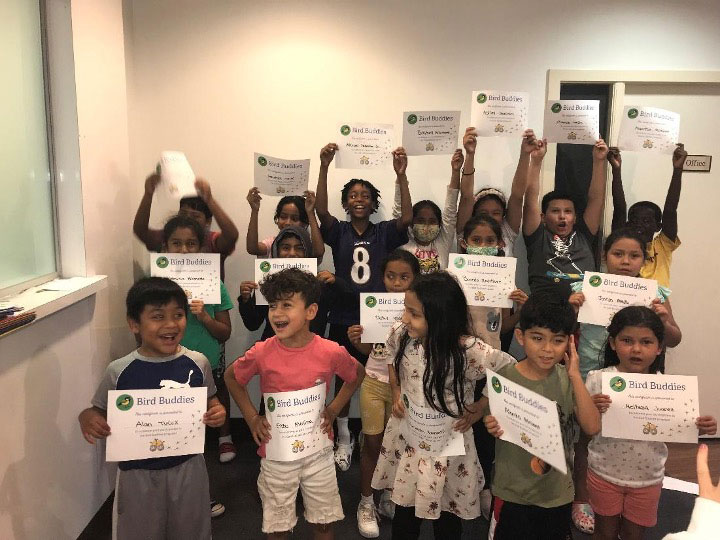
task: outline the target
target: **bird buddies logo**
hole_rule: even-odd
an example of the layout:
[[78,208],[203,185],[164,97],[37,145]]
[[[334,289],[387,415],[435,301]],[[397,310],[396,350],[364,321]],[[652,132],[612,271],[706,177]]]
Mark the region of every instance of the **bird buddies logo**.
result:
[[366,306],[370,308],[374,308],[377,304],[377,299],[373,296],[368,296],[365,301]]
[[599,287],[602,283],[602,278],[597,275],[593,275],[595,276],[591,276],[589,280],[589,284],[594,287]]
[[462,269],[465,265],[465,259],[462,257],[456,257],[453,262],[455,267],[459,269]]
[[348,125],[343,125],[340,129],[341,134],[344,136],[346,136],[350,134],[351,130],[350,126]]
[[268,397],[267,402],[267,408],[270,412],[274,412],[276,404],[275,405],[275,401],[273,397]]
[[269,272],[269,271],[271,268],[271,264],[267,261],[263,261],[260,265],[259,267],[262,272],[265,273]]
[[481,93],[477,95],[477,102],[481,104],[485,103],[487,100],[487,96],[485,93]]
[[562,107],[560,103],[554,103],[551,107],[551,111],[554,113],[559,113],[562,109]]
[[627,114],[628,118],[633,119],[637,118],[637,117],[639,113],[638,109],[634,108],[630,108],[632,109],[629,109]]
[[169,265],[169,261],[166,257],[162,256],[156,259],[156,265],[160,268],[165,268]]
[[626,387],[626,382],[621,376],[616,376],[611,379],[609,383],[610,384],[610,388],[616,392],[622,392]]
[[501,393],[503,388],[502,389],[502,385],[497,377],[493,376],[491,380],[491,383],[492,387],[496,392],[497,393]]
[[121,394],[116,400],[116,406],[119,410],[123,411],[127,411],[133,407],[134,403],[133,397],[127,394]]
[[261,156],[259,156],[257,161],[260,166],[265,167],[267,164],[267,160],[265,157]]
[[407,122],[412,125],[414,125],[417,121],[418,120],[417,115],[413,114],[410,114],[407,118]]

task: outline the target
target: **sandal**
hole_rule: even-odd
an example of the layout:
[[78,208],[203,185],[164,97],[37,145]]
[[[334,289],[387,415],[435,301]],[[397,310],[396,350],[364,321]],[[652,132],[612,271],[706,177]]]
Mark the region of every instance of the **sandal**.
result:
[[572,519],[573,523],[578,530],[586,534],[593,534],[594,531],[595,519],[594,513],[590,504],[576,501],[572,505]]

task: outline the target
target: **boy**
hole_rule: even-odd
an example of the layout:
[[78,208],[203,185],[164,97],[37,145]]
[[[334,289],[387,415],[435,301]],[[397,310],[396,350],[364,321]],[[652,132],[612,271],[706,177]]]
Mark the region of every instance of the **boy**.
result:
[[[168,380],[192,387],[206,386],[208,395],[207,408],[202,421],[213,428],[224,424],[226,411],[215,396],[216,391],[209,363],[205,356],[179,345],[185,331],[188,305],[185,293],[177,284],[166,278],[143,278],[130,288],[126,300],[128,324],[132,332],[140,337],[140,347],[126,356],[110,363],[92,401],[92,406],[79,415],[81,430],[86,440],[91,444],[112,434],[106,419],[108,390],[157,389]],[[113,539],[211,539],[210,514],[206,511],[210,504],[207,472],[202,454],[125,461],[119,462],[113,511]]]
[[246,420],[255,441],[260,447],[257,453],[262,457],[258,485],[263,507],[262,531],[272,539],[288,538],[297,521],[295,504],[298,488],[302,488],[306,520],[314,525],[314,538],[319,539],[332,539],[333,532],[330,524],[344,518],[335,473],[332,451],[327,448],[307,457],[287,462],[265,459],[265,445],[272,435],[272,429],[265,417],[260,415],[251,402],[246,386],[257,373],[260,377],[260,386],[263,393],[298,391],[324,383],[327,389],[335,373],[346,382],[333,400],[322,412],[322,431],[332,437],[331,425],[336,415],[350,399],[364,377],[364,368],[342,347],[311,332],[309,326],[318,309],[317,303],[320,293],[320,282],[313,276],[293,267],[268,276],[259,287],[269,303],[269,320],[276,335],[265,341],[257,343],[225,371],[225,379],[227,386]]
[[[663,212],[655,203],[648,201],[640,201],[632,205],[627,213],[627,225],[637,229],[646,243],[646,260],[640,272],[640,277],[657,280],[658,284],[666,287],[670,287],[670,269],[673,253],[681,244],[677,234],[677,210],[680,198],[683,167],[688,154],[683,144],[679,143],[672,156],[673,173],[666,197]],[[614,207],[612,225],[613,230],[626,224],[626,204],[621,175],[622,158],[619,149],[613,147],[607,155],[612,169],[612,194]]]
[[[592,436],[600,430],[600,416],[583,382],[579,369],[579,362],[572,335],[576,321],[574,310],[566,301],[559,300],[555,294],[533,294],[521,309],[519,327],[515,331],[515,337],[526,353],[526,358],[514,365],[506,366],[499,370],[499,374],[529,389],[557,402],[564,447],[568,463],[568,471],[572,471],[570,452],[573,442],[573,416],[587,436]],[[517,445],[498,439],[496,443],[495,472],[491,489],[495,497],[491,525],[495,540],[518,539],[571,539],[571,507],[574,496],[572,474],[563,475]],[[483,419],[489,433],[496,437],[502,435],[502,428],[491,414]],[[558,363],[565,360],[565,367]]]
[[575,202],[569,194],[558,191],[552,191],[543,196],[541,206],[538,205],[540,171],[548,143],[544,140],[536,140],[536,150],[531,152],[528,183],[524,202],[522,228],[527,251],[529,284],[532,292],[552,291],[566,300],[571,293],[570,284],[583,279],[582,273],[597,269],[592,247],[601,224],[605,193],[605,161],[608,149],[604,141],[600,138],[592,149],[593,159],[592,176],[588,191],[588,201],[584,212],[578,222]]

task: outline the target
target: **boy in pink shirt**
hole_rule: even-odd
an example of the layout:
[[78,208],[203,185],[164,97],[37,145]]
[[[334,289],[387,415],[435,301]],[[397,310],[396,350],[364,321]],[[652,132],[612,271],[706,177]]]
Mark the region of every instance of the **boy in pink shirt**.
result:
[[311,274],[292,268],[268,276],[259,287],[269,304],[269,321],[276,335],[256,344],[226,370],[225,379],[230,393],[238,405],[259,448],[258,453],[262,458],[258,484],[258,489],[263,505],[263,532],[273,539],[288,538],[297,521],[295,504],[298,488],[302,488],[306,520],[314,525],[315,539],[333,539],[331,523],[344,518],[335,473],[332,445],[312,455],[293,461],[276,461],[265,458],[265,445],[272,436],[272,427],[264,416],[260,416],[249,397],[246,386],[255,375],[259,374],[262,394],[303,390],[324,383],[329,395],[329,384],[335,374],[346,382],[334,399],[323,409],[321,428],[332,439],[332,424],[339,411],[350,399],[364,377],[364,368],[340,345],[316,335],[309,330],[310,321],[316,316],[320,291],[320,282]]

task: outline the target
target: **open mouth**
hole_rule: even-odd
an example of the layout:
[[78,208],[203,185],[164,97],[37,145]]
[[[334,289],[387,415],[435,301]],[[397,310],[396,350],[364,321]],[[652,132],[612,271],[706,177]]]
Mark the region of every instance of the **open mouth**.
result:
[[170,333],[168,334],[164,334],[160,335],[161,342],[165,345],[171,345],[175,343],[177,338],[178,333]]
[[276,329],[276,331],[282,330],[288,326],[290,322],[286,321],[276,321],[272,323],[274,324],[273,325]]

